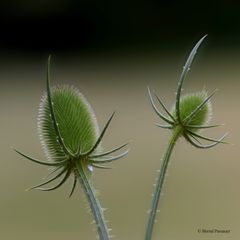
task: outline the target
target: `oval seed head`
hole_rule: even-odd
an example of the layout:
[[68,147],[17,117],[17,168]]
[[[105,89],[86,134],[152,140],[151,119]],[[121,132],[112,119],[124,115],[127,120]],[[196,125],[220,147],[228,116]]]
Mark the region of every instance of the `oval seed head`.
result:
[[[198,93],[186,95],[181,98],[180,103],[180,116],[183,123],[183,124],[190,125],[199,126],[207,124],[210,120],[212,111],[211,110],[211,105],[210,101],[208,101],[193,115],[189,119],[188,115],[189,116],[197,109],[200,104],[202,104],[207,97],[207,93],[204,91]],[[176,116],[175,110],[172,115]]]
[[[67,86],[62,86],[60,87],[56,87],[52,89],[52,99],[56,121],[64,143],[67,148],[73,153],[75,153],[80,150],[81,153],[85,153],[92,148],[98,138],[99,132],[98,126],[95,115],[90,105],[82,94],[75,88]],[[39,118],[38,127],[42,144],[48,158],[54,161],[59,161],[66,160],[66,156],[60,144],[55,130],[50,112],[47,96],[45,93],[41,100],[39,111]]]

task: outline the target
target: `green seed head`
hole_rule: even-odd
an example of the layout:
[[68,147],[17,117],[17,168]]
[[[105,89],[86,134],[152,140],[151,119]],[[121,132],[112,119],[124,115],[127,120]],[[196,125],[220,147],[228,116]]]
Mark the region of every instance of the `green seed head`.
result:
[[[52,100],[54,104],[55,117],[62,137],[67,148],[73,153],[77,152],[80,148],[80,152],[84,153],[91,149],[95,143],[99,134],[98,126],[94,112],[85,98],[77,89],[67,86],[62,87],[57,87],[52,89]],[[45,93],[40,104],[39,115],[39,124],[38,124],[41,142],[48,158],[55,161],[65,160],[66,156],[58,140],[51,116],[46,94]]]
[[[42,165],[56,167],[49,175],[56,174],[45,182],[30,188],[45,191],[51,191],[56,189],[63,185],[71,175],[73,178],[73,184],[69,196],[72,196],[76,186],[78,177],[87,192],[91,191],[91,186],[89,186],[88,179],[91,175],[93,168],[104,169],[110,168],[106,164],[122,158],[127,155],[128,150],[120,154],[114,156],[113,154],[124,148],[128,144],[123,144],[109,151],[103,152],[100,145],[106,131],[115,113],[113,113],[100,133],[94,112],[85,98],[77,89],[68,86],[54,87],[50,87],[50,56],[48,60],[47,79],[47,91],[43,96],[40,105],[38,120],[38,128],[41,141],[46,154],[49,161],[42,161],[27,155],[17,150],[14,150],[20,155],[33,162]],[[57,185],[47,188],[42,187],[60,178],[61,180]],[[93,195],[91,201],[95,201]]]
[[[207,93],[204,91],[195,94],[191,94],[183,96],[180,101],[180,116],[183,123],[184,124],[198,126],[204,125],[208,123],[211,117],[211,105],[209,100],[205,105],[201,107],[199,111],[195,112],[197,113],[192,116],[192,118],[188,118],[192,112],[194,112],[197,107],[207,98]],[[176,116],[176,112],[174,110],[173,115]]]
[[[156,105],[149,87],[148,91],[151,104],[153,108],[156,113],[166,124],[156,124],[157,126],[165,129],[169,129],[174,130],[174,134],[177,134],[178,136],[182,136],[190,143],[194,146],[198,148],[205,149],[211,148],[220,143],[224,143],[222,140],[226,137],[227,133],[218,139],[214,139],[210,138],[197,134],[197,130],[211,128],[219,126],[220,125],[207,125],[211,117],[211,107],[210,100],[215,92],[215,91],[207,97],[207,93],[203,91],[199,93],[181,96],[183,83],[186,77],[195,56],[199,47],[205,38],[206,35],[201,38],[193,48],[184,66],[181,74],[179,79],[176,94],[176,98],[174,106],[170,112],[161,99],[155,93],[154,95],[158,102],[166,113],[166,115],[159,110]],[[201,140],[211,142],[211,144],[207,144],[205,145],[201,143]]]

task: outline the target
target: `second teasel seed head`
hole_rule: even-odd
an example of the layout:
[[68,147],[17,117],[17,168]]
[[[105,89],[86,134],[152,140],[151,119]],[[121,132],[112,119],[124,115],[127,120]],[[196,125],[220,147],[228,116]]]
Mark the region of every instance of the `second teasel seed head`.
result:
[[[156,113],[167,125],[158,124],[156,125],[162,128],[168,129],[177,130],[180,136],[184,136],[185,139],[195,147],[205,149],[213,147],[220,143],[226,143],[222,141],[227,134],[218,139],[214,139],[197,134],[197,130],[215,127],[220,125],[208,125],[212,114],[210,100],[213,95],[214,95],[215,91],[209,95],[204,91],[194,94],[189,94],[181,97],[183,83],[190,68],[192,62],[196,54],[199,47],[207,35],[204,35],[197,43],[192,50],[183,68],[183,70],[179,79],[178,84],[175,103],[173,108],[169,111],[160,98],[155,94],[154,94],[158,102],[166,113],[166,115],[160,112],[157,107],[155,103],[151,92],[149,88],[148,89],[149,96],[151,104],[153,108]],[[212,143],[205,145],[201,143],[202,140],[207,141]]]
[[[209,101],[195,114],[191,117],[193,118],[188,118],[193,111],[205,100],[207,96],[207,92],[203,91],[197,93],[185,95],[181,98],[179,108],[180,106],[180,116],[182,120],[183,125],[187,124],[188,125],[201,126],[209,123],[211,118],[212,113],[211,102]],[[173,116],[176,117],[176,113],[175,109],[171,111]],[[174,107],[175,108],[175,104]]]

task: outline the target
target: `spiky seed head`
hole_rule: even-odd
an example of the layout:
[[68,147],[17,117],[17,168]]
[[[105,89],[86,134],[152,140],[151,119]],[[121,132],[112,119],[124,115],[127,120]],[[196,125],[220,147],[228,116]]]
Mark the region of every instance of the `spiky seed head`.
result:
[[[74,153],[80,149],[81,154],[82,153],[86,152],[92,148],[96,141],[99,135],[99,130],[95,115],[90,105],[82,94],[75,88],[67,86],[62,86],[52,88],[52,100],[57,124],[61,133],[61,136],[67,148]],[[48,158],[54,161],[61,161],[66,159],[66,156],[59,143],[53,123],[46,94],[44,94],[40,104],[38,122],[38,126],[41,142]]]
[[[189,94],[182,97],[180,101],[180,116],[183,123],[184,124],[191,125],[195,125],[199,126],[207,124],[210,121],[212,112],[211,109],[211,105],[210,101],[203,105],[200,110],[189,119],[188,118],[188,117],[199,105],[203,103],[203,102],[207,97],[207,92],[204,91],[193,94]],[[174,110],[172,115],[176,116],[176,112]]]

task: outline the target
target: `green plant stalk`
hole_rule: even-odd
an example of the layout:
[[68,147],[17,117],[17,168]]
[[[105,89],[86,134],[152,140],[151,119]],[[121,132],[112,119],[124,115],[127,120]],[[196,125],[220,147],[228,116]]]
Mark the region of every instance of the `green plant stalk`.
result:
[[162,158],[162,162],[159,175],[156,184],[155,189],[152,200],[151,207],[149,211],[149,214],[147,228],[145,238],[145,240],[149,240],[153,238],[152,237],[153,229],[157,212],[160,196],[162,189],[164,181],[165,176],[170,158],[172,152],[176,142],[181,135],[182,133],[182,128],[180,127],[176,127],[173,131],[166,149]]
[[76,162],[77,174],[78,179],[83,188],[89,203],[96,224],[99,237],[100,240],[108,240],[110,239],[109,235],[109,231],[107,227],[106,222],[104,218],[103,210],[97,197],[94,189],[85,173],[84,168],[81,162]]

